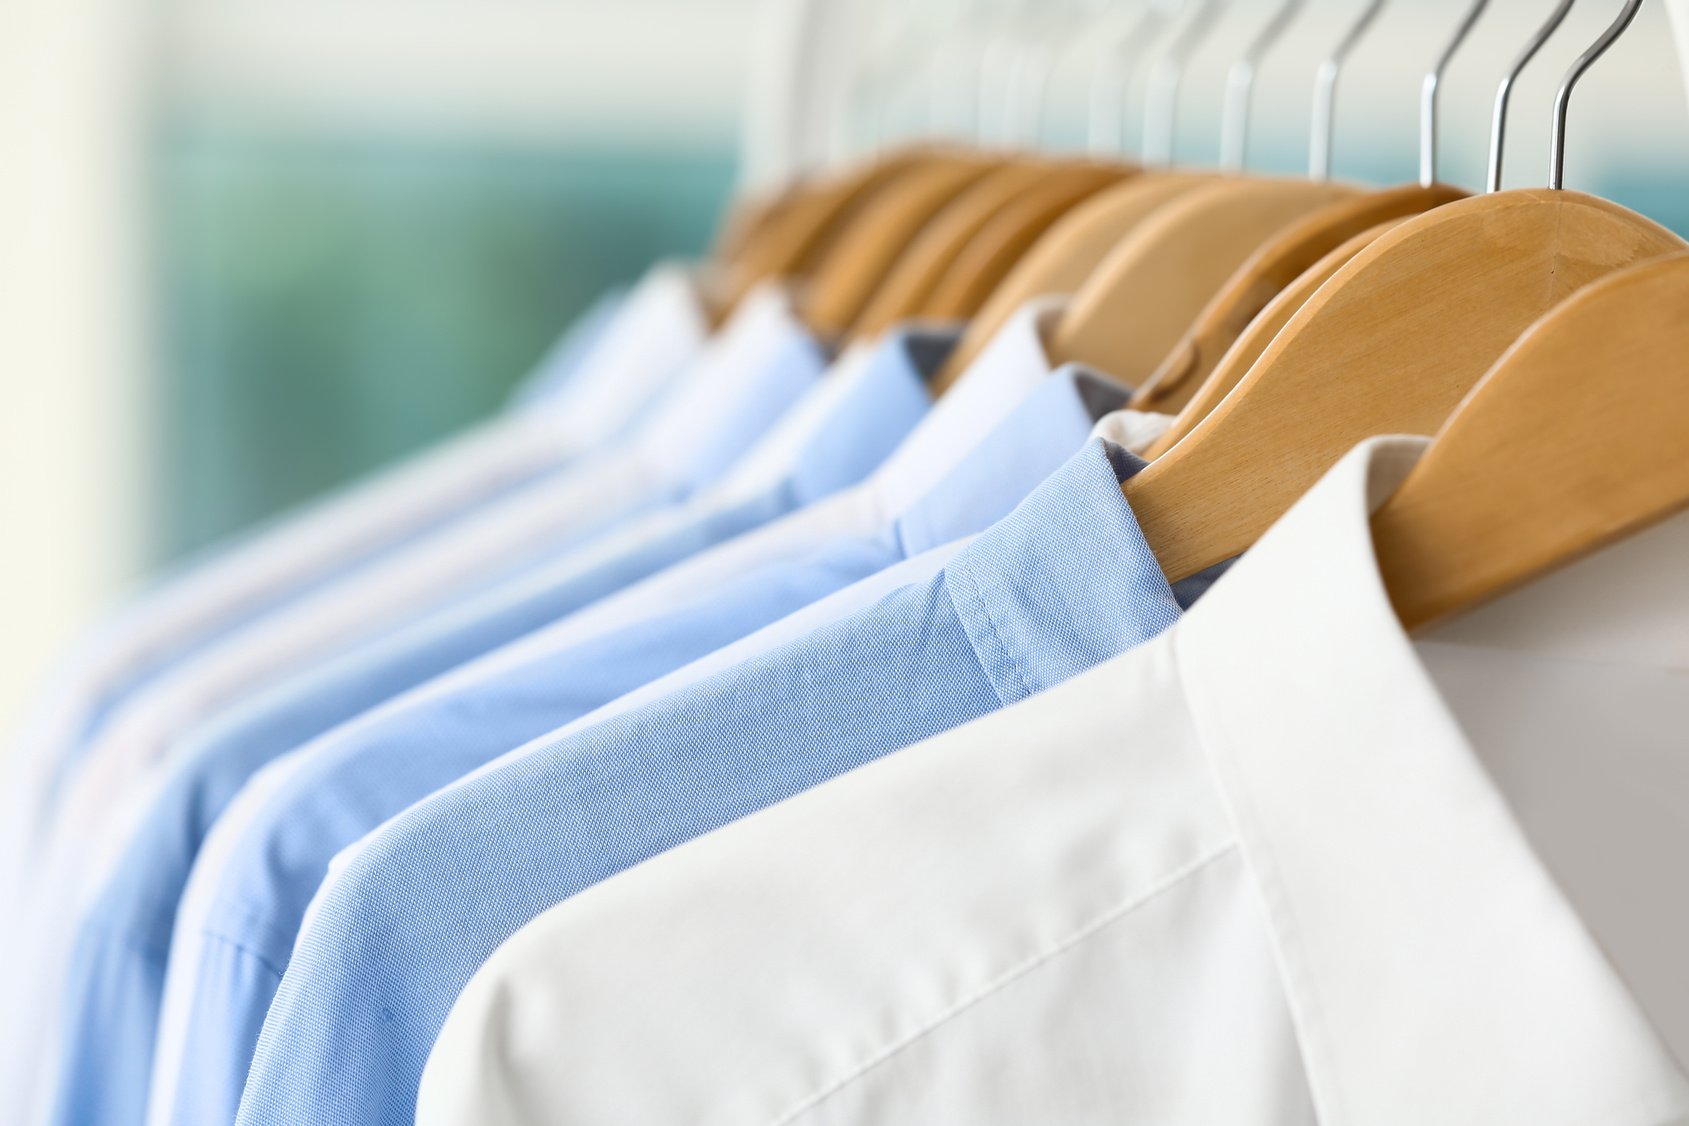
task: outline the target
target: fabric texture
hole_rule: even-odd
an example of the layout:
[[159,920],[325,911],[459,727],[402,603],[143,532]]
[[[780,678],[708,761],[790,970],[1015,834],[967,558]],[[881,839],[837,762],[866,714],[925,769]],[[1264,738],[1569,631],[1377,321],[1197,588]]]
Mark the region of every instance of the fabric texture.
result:
[[954,336],[899,333],[817,387],[791,412],[800,415],[793,435],[785,421],[748,455],[732,481],[640,522],[534,575],[439,613],[285,684],[216,722],[192,742],[150,810],[121,867],[86,917],[71,961],[64,1007],[67,1022],[54,1121],[115,1123],[142,1118],[176,909],[199,845],[236,792],[261,765],[390,698],[712,545],[857,483],[876,467],[917,422],[930,403],[924,380],[946,353]]
[[[1042,339],[1057,303],[1038,303],[1017,315],[868,481],[651,577],[393,704],[419,718],[435,707],[454,714],[487,685],[510,675],[513,684],[533,683],[539,669],[570,666],[590,640],[635,627],[641,640],[613,674],[582,683],[582,691],[551,700],[555,723],[533,728],[532,691],[502,729],[482,728],[460,745],[456,775],[534,736],[604,702],[606,692],[623,692],[909,554],[978,530],[1003,514],[1077,446],[1095,413],[1121,401],[1121,392],[1075,370],[1051,377]],[[352,824],[309,840],[297,827],[325,820],[341,825],[345,814],[334,810],[318,819],[297,808],[254,832],[306,843],[253,845],[257,856],[299,855],[300,863],[275,872],[257,864],[253,895],[236,900],[238,918],[279,919],[265,945],[279,950],[253,966],[206,965],[202,990],[201,965],[228,926],[209,917],[222,894],[194,888],[236,886],[242,878],[226,868],[237,849],[220,844],[213,864],[197,863],[173,937],[149,1119],[172,1123],[205,1107],[210,1120],[228,1119],[257,1029],[297,929],[297,918],[336,849],[438,786],[435,773],[406,772],[372,754],[366,761],[378,799],[363,799]],[[1126,412],[1114,417],[1124,439],[1143,440],[1164,428],[1167,419]],[[722,485],[731,491],[762,479],[767,462],[755,457]],[[657,619],[671,623],[668,637],[652,632]],[[247,958],[238,942],[224,962]],[[949,499],[923,497],[948,489]],[[325,780],[316,793],[335,793]]]
[[0,787],[0,893],[11,903],[23,857],[39,832],[39,821],[79,746],[97,731],[106,717],[137,689],[205,646],[340,574],[381,558],[425,532],[527,483],[532,483],[620,434],[663,385],[702,348],[708,325],[692,282],[681,267],[664,266],[653,269],[628,298],[586,357],[573,358],[591,370],[562,388],[366,482],[268,525],[182,568],[89,636],[44,693],[7,762],[6,784]]
[[1179,607],[1125,506],[1119,481],[1142,462],[1101,440],[1088,444],[1020,506],[962,550],[930,584],[893,593],[873,607],[666,699],[512,756],[409,809],[342,860],[313,905],[260,1036],[238,1121],[410,1122],[423,1060],[452,1001],[482,960],[529,919],[589,885],[668,848],[900,747],[1032,694],[1162,631],[1178,617]]
[[794,319],[786,295],[767,289],[753,296],[628,440],[580,461],[554,479],[523,489],[263,617],[178,665],[113,713],[85,750],[56,807],[23,901],[33,923],[20,937],[22,973],[5,974],[0,1036],[13,1050],[0,1059],[0,1100],[26,1096],[38,1109],[54,1066],[42,1056],[60,1043],[55,1017],[80,913],[109,875],[168,772],[171,753],[193,727],[314,662],[333,658],[410,620],[445,598],[487,588],[634,515],[680,499],[716,476],[818,379],[821,368],[814,342]]
[[[1091,407],[1076,394],[1073,375],[1051,379],[924,502],[874,536],[832,541],[787,561],[772,562],[697,594],[690,603],[618,629],[580,636],[567,621],[373,714],[311,750],[315,763],[268,812],[249,843],[219,879],[227,894],[215,903],[204,930],[207,950],[218,943],[224,963],[208,970],[255,986],[234,1011],[212,1007],[234,994],[197,986],[180,1058],[199,1075],[226,1075],[222,1088],[210,1080],[173,1083],[181,1093],[173,1119],[184,1122],[203,1099],[222,1115],[235,1095],[275,982],[272,970],[285,965],[304,910],[336,852],[411,804],[503,754],[788,614],[900,561],[977,530],[1008,511],[1085,438]],[[283,849],[301,861],[282,869],[273,859]],[[206,1064],[235,1052],[225,1069]],[[1018,481],[1004,472],[1012,464],[1021,467]],[[258,966],[233,967],[241,958]]]
[[[1629,820],[1682,823],[1639,789],[1598,784],[1618,753],[1631,779],[1684,771],[1669,743],[1689,720],[1689,590],[1681,565],[1689,518],[1638,569],[1598,555],[1416,642],[1401,631],[1378,570],[1368,516],[1415,462],[1423,439],[1376,439],[1344,459],[1166,634],[1022,703],[903,751],[609,879],[549,912],[498,951],[460,996],[421,1081],[418,1123],[1000,1123],[1502,1124],[1667,1124],[1689,1116],[1689,1085],[1657,1029],[1681,1028],[1680,940],[1653,982],[1617,916],[1689,930],[1669,897],[1610,893],[1667,873],[1640,844],[1580,880],[1570,858],[1609,850]],[[1625,817],[1601,818],[1604,788]]]

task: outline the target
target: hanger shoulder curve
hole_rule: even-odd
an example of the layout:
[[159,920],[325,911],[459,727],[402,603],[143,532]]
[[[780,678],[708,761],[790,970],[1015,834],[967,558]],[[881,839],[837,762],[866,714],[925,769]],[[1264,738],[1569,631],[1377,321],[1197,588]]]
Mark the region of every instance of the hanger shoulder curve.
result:
[[934,392],[940,394],[954,382],[997,332],[1029,301],[1048,295],[1065,295],[1077,290],[1115,244],[1158,208],[1196,186],[1212,182],[1215,177],[1198,174],[1155,174],[1141,175],[1097,193],[1067,212],[1034,244],[990,294],[970,322],[955,350],[933,382]]
[[1404,221],[1405,217],[1387,221],[1354,236],[1331,252],[1287,286],[1248,324],[1189,401],[1180,409],[1166,432],[1144,452],[1146,459],[1153,460],[1168,451],[1217,406],[1245,375],[1288,322],[1319,288],[1368,245]]
[[923,313],[932,318],[961,320],[973,317],[1019,259],[1065,214],[1099,192],[1134,174],[1128,166],[1089,164],[1072,168],[1063,177],[1053,178],[1033,187],[978,232],[946,270]]
[[1079,362],[1134,385],[1153,372],[1229,276],[1266,240],[1295,218],[1358,191],[1350,186],[1297,180],[1230,179],[1200,188],[1164,207],[1120,242],[1087,280],[1056,327],[1051,343],[1052,358],[1058,363]]
[[1334,251],[1362,233],[1384,224],[1464,197],[1467,192],[1442,184],[1425,186],[1415,183],[1361,194],[1337,200],[1291,222],[1259,248],[1232,275],[1197,317],[1195,324],[1140,389],[1135,407],[1175,414],[1189,402],[1238,338],[1280,291],[1290,286]]
[[1386,586],[1403,624],[1413,630],[1486,600],[1689,507],[1689,458],[1684,457],[1689,411],[1689,254],[1676,254],[1613,274],[1577,292],[1540,318],[1476,385],[1399,488],[1374,514],[1371,525]]
[[812,328],[824,335],[841,335],[861,312],[896,260],[923,228],[953,198],[992,169],[993,161],[979,157],[935,158],[907,171],[883,192],[877,193],[851,221],[815,268],[802,302],[803,315]]
[[1461,200],[1412,218],[1363,249],[1300,308],[1231,393],[1178,444],[1125,484],[1126,493],[1151,545],[1170,577],[1180,579],[1242,552],[1356,442],[1378,433],[1434,433],[1473,384],[1537,317],[1576,289],[1628,265],[1682,250],[1687,244],[1662,227],[1609,201],[1575,192],[1520,189]]
[[1037,184],[1042,176],[1054,174],[1052,169],[1029,161],[1010,161],[965,187],[922,227],[908,247],[898,257],[851,328],[852,335],[872,336],[905,319],[917,315],[930,297],[945,269],[992,218]]
[[811,270],[831,239],[874,198],[891,187],[909,171],[929,161],[943,158],[937,149],[911,148],[868,162],[839,175],[806,179],[788,188],[766,207],[760,221],[753,215],[729,220],[728,231],[738,224],[738,235],[724,234],[729,246],[719,258],[726,268],[733,295],[740,296],[761,281],[776,277],[801,277]]

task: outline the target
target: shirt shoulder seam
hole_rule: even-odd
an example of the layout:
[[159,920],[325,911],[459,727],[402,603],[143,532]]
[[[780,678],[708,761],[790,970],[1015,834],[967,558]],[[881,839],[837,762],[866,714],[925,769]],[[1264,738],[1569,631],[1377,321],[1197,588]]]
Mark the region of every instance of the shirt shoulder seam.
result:
[[771,1126],[788,1126],[840,1093],[901,1053],[970,1009],[1036,969],[1062,955],[1176,887],[1239,848],[1233,839],[1182,865],[1143,893],[1111,906],[1087,922],[1022,961],[1009,967],[978,989],[944,1009],[922,1027],[872,1053],[837,1080],[804,1097],[769,1121]]

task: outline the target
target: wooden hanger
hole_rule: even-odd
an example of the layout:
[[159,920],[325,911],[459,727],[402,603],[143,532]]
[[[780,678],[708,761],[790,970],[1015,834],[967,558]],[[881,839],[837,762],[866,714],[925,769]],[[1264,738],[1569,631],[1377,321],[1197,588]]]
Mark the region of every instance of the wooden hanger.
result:
[[1301,307],[1224,401],[1182,440],[1123,486],[1140,525],[1170,579],[1181,579],[1242,552],[1356,442],[1378,433],[1433,433],[1477,380],[1530,323],[1576,289],[1630,265],[1686,249],[1689,244],[1638,214],[1596,197],[1565,191],[1522,189],[1460,200],[1409,219],[1359,252]]
[[1288,223],[1331,202],[1358,193],[1353,186],[1293,179],[1232,179],[1194,189],[1164,206],[1117,244],[1086,282],[1056,326],[1049,348],[1054,363],[1079,362],[1132,385],[1150,376],[1217,291],[1250,255]]
[[1137,409],[1176,413],[1192,399],[1242,333],[1278,293],[1355,236],[1394,219],[1420,213],[1468,194],[1452,186],[1411,184],[1340,199],[1298,219],[1269,239],[1234,272],[1196,319],[1195,323],[1139,389],[1132,405]]
[[1242,379],[1287,323],[1324,283],[1365,247],[1405,220],[1395,218],[1355,236],[1331,252],[1280,292],[1245,328],[1189,402],[1179,410],[1166,432],[1145,449],[1143,456],[1152,461],[1175,445],[1211,412]]
[[926,317],[964,321],[973,317],[1014,266],[1061,217],[1102,190],[1139,174],[1132,166],[1104,163],[1087,163],[1072,168],[1064,178],[1043,180],[993,218],[963,249],[947,269],[922,311]]
[[1689,358],[1689,255],[1673,255],[1613,274],[1583,289],[1538,319],[1473,388],[1416,467],[1372,518],[1373,535],[1386,588],[1405,626],[1411,630],[1467,609],[1689,507]]
[[818,334],[841,336],[861,314],[899,257],[923,229],[958,194],[1002,164],[1001,160],[979,152],[933,157],[906,171],[886,190],[869,199],[816,266],[801,301],[802,316]]
[[1077,290],[1115,244],[1160,207],[1195,186],[1215,182],[1211,175],[1146,173],[1121,184],[1106,188],[1072,208],[1039,237],[983,302],[956,347],[931,384],[936,395],[945,392],[1026,302],[1042,296],[1068,294]]
[[926,315],[932,295],[949,268],[980,234],[1018,200],[1057,188],[1070,192],[1075,188],[1089,189],[1094,182],[1100,184],[1094,166],[1073,162],[1015,160],[993,170],[952,199],[917,235],[873,294],[866,308],[851,329],[852,336],[871,337],[905,319]]
[[924,147],[899,150],[839,174],[816,178],[791,187],[772,204],[761,222],[737,218],[729,219],[729,230],[737,224],[743,231],[727,254],[717,256],[729,273],[731,290],[735,298],[764,280],[776,277],[800,277],[808,274],[829,242],[858,210],[913,169],[945,155],[938,150]]
[[799,183],[774,191],[741,198],[731,203],[726,216],[716,234],[709,255],[710,261],[727,266],[758,233],[764,231],[780,217],[789,213],[790,208],[807,194],[810,185]]

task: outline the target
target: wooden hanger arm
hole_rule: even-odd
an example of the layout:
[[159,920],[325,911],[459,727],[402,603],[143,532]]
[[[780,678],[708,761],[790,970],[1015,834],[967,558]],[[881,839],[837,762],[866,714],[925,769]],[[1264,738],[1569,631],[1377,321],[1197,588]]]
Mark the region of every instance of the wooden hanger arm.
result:
[[1086,282],[1058,324],[1051,342],[1052,358],[1058,363],[1079,362],[1134,386],[1152,374],[1228,278],[1263,243],[1291,221],[1358,190],[1348,186],[1305,181],[1233,179],[1198,188],[1164,207],[1120,242]]
[[1239,267],[1197,317],[1195,324],[1151,377],[1141,385],[1133,406],[1173,414],[1189,402],[1229,348],[1275,296],[1333,251],[1358,235],[1389,221],[1420,213],[1468,194],[1451,186],[1414,184],[1365,193],[1333,202],[1295,220],[1269,239]]
[[891,187],[871,200],[816,268],[802,304],[805,319],[820,335],[835,336],[844,333],[860,314],[900,256],[918,236],[919,231],[962,191],[992,170],[994,163],[980,155],[924,162],[901,177]]
[[[1253,319],[1178,413],[1166,432],[1144,452],[1150,461],[1166,453],[1218,406],[1245,375],[1288,322],[1316,291],[1365,247],[1405,220],[1391,220],[1355,236],[1335,249],[1284,289]],[[1196,362],[1195,344],[1191,347],[1190,362]],[[1152,406],[1141,406],[1137,409],[1156,409]]]
[[1069,169],[1059,178],[1052,177],[1028,192],[979,231],[946,270],[921,313],[935,319],[964,320],[973,317],[1013,267],[1062,216],[1097,193],[1135,174],[1133,169],[1124,165],[1084,164]]
[[868,304],[851,328],[852,336],[871,337],[920,312],[952,262],[991,219],[1045,177],[1059,175],[1057,166],[1028,160],[1008,162],[963,189],[921,229],[872,294]]
[[1112,247],[1155,210],[1195,186],[1213,181],[1214,177],[1198,174],[1145,173],[1095,194],[1069,211],[1036,241],[995,288],[971,320],[961,340],[932,383],[935,394],[942,394],[1026,303],[1040,297],[1075,293]]
[[1474,387],[1416,467],[1371,519],[1380,567],[1396,611],[1410,631],[1470,608],[1689,506],[1689,255],[1674,255],[1614,274],[1579,291],[1539,319]]
[[1686,243],[1663,228],[1610,202],[1577,193],[1530,189],[1464,199],[1408,220],[1361,251],[1299,309],[1239,384],[1185,438],[1123,486],[1148,540],[1170,578],[1178,580],[1241,553],[1357,441],[1381,433],[1433,434],[1487,369],[1536,318],[1574,290],[1626,266],[1685,249]]

